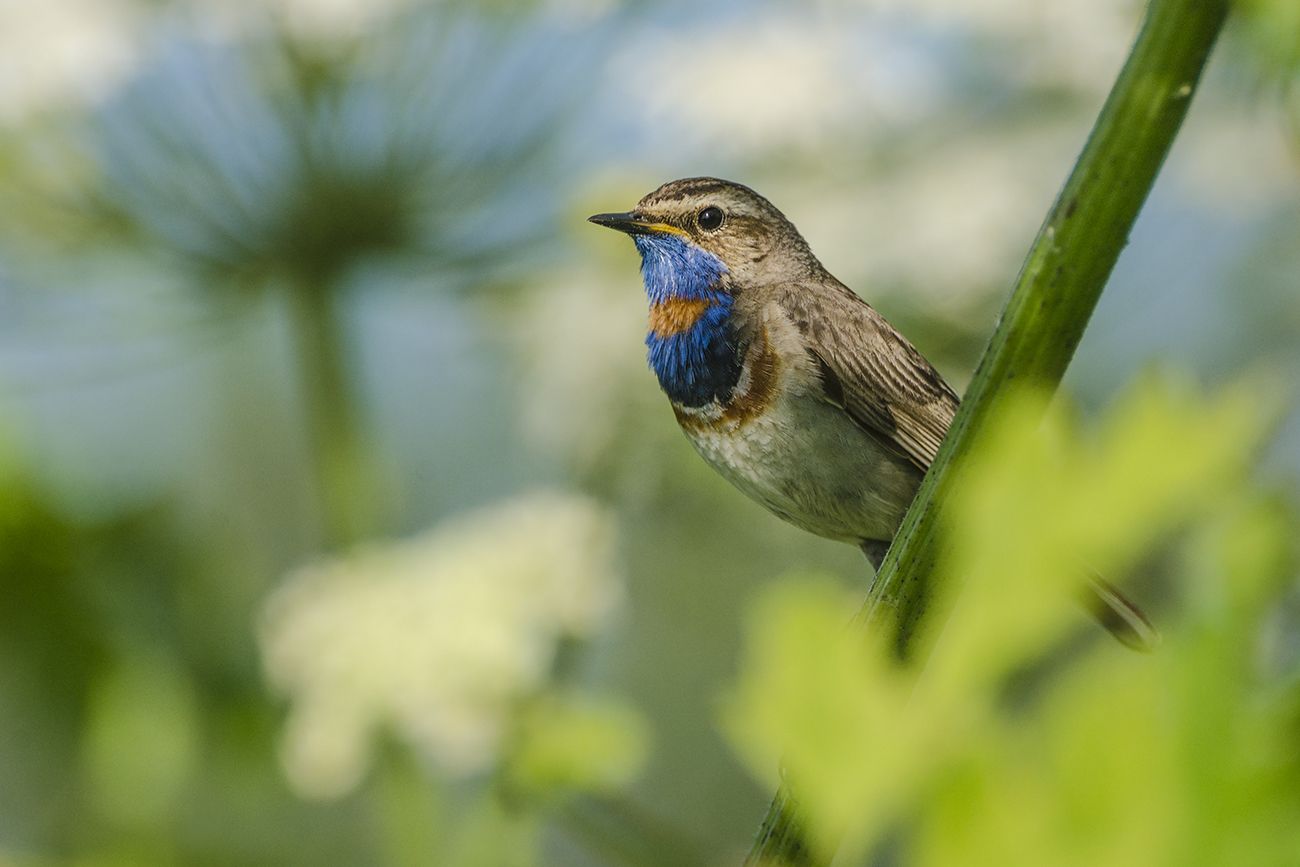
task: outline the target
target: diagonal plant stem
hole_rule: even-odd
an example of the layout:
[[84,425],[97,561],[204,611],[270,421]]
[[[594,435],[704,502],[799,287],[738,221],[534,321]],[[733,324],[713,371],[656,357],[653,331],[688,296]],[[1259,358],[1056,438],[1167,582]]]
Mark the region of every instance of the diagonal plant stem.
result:
[[704,867],[707,863],[705,842],[690,835],[683,829],[649,813],[633,802],[621,797],[589,795],[569,802],[557,811],[560,824],[578,845],[600,858],[601,863],[626,867],[660,867],[669,863],[675,867]]
[[[1228,12],[1228,0],[1151,0],[1143,27],[1076,164],[1031,247],[1011,295],[948,434],[898,532],[855,623],[860,629],[893,629],[898,655],[918,667],[925,663],[915,638],[931,597],[928,581],[940,551],[939,505],[946,500],[956,477],[955,471],[1011,383],[1053,390],[1063,375],[1133,225],[1186,114],[1193,92]],[[805,846],[791,793],[784,789],[776,795],[745,864],[754,867],[788,867],[824,864]]]

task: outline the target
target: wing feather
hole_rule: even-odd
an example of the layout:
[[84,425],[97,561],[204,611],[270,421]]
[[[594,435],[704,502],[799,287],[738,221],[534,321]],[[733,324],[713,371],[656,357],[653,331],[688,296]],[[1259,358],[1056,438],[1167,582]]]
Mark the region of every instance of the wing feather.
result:
[[779,303],[803,336],[809,351],[822,369],[826,400],[841,406],[864,429],[903,452],[922,471],[932,463],[959,404],[958,398],[932,365],[900,334],[878,312],[833,278],[789,285],[782,290]]

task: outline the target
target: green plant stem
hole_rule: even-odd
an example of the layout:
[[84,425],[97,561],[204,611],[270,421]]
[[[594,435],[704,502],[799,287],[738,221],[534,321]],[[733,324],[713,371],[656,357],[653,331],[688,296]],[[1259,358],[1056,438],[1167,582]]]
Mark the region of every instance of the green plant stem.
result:
[[687,836],[682,829],[671,826],[658,817],[649,815],[636,805],[618,796],[587,796],[570,802],[559,814],[561,824],[577,843],[599,858],[602,863],[624,865],[628,867],[658,867],[669,864],[675,867],[704,867],[708,862],[702,842]]
[[[1227,15],[1228,0],[1152,0],[1139,36],[1105,104],[1084,149],[1033,244],[1010,297],[949,432],[897,534],[855,623],[864,630],[893,628],[899,657],[919,666],[924,663],[915,637],[932,595],[927,583],[940,551],[939,505],[947,499],[959,464],[1013,383],[1051,391],[1059,383],[1184,117],[1202,71]],[[805,846],[789,792],[780,791],[769,810],[745,865],[814,865],[820,863]]]
[[354,389],[347,370],[344,334],[333,286],[321,286],[316,280],[302,280],[291,288],[302,391],[304,400],[312,462],[319,499],[325,546],[332,549],[348,547],[375,530],[379,487],[366,451]]

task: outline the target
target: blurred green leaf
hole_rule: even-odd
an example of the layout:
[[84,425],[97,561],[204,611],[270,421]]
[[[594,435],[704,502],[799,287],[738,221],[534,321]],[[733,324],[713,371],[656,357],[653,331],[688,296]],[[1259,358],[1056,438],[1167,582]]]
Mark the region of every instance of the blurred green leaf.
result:
[[760,595],[751,609],[739,681],[723,705],[723,728],[748,768],[768,785],[775,785],[780,768],[806,809],[813,839],[827,857],[848,834],[847,849],[872,843],[896,807],[909,795],[939,754],[930,750],[935,721],[919,719],[907,711],[907,682],[881,652],[867,653],[845,628],[854,608],[853,595],[825,581],[782,582]]
[[1077,617],[1069,601],[1094,571],[1119,578],[1128,574],[1141,556],[1181,524],[1215,506],[1227,492],[1240,489],[1249,458],[1275,414],[1268,390],[1257,384],[1242,384],[1206,401],[1185,386],[1152,378],[1141,381],[1118,399],[1098,428],[1084,432],[1059,403],[1046,408],[1043,397],[1029,393],[1011,402],[967,464],[947,513],[950,523],[951,550],[942,568],[965,575],[966,582],[936,582],[942,586],[966,583],[957,614],[944,630],[942,651],[927,668],[926,687],[935,694],[951,689],[945,703],[959,704],[1005,677],[1012,667],[1043,648]]
[[539,819],[535,813],[515,809],[490,793],[473,804],[461,818],[456,837],[448,852],[437,852],[438,864],[448,867],[530,867],[537,863],[537,838],[539,830]]
[[[912,828],[906,863],[1018,865],[1284,864],[1300,850],[1300,790],[1295,769],[1295,683],[1286,689],[1289,700],[1264,702],[1256,653],[1261,624],[1294,567],[1294,514],[1278,501],[1251,493],[1248,460],[1272,416],[1269,392],[1256,383],[1227,388],[1211,399],[1153,378],[1128,391],[1095,429],[1083,430],[1059,406],[1047,411],[1033,395],[1011,401],[962,471],[961,487],[945,513],[952,544],[941,568],[961,570],[970,578],[919,679],[906,675],[881,647],[848,640],[845,629],[852,602],[823,583],[793,582],[770,590],[754,606],[739,682],[726,704],[725,731],[751,770],[768,784],[783,767],[814,842],[826,854],[836,847],[850,863],[891,828]],[[1182,555],[1183,614],[1169,624],[1169,640],[1152,656],[1129,654],[1106,642],[1070,661],[1049,654],[1081,619],[1068,600],[1094,563],[1121,574],[1179,527],[1191,527]],[[1006,690],[1016,676],[1036,667],[1039,686],[1010,704]]]
[[621,788],[634,780],[647,759],[649,735],[644,721],[631,709],[607,700],[549,695],[539,700],[525,712],[505,771],[512,784],[522,791],[543,794],[580,791],[602,792]]
[[185,785],[197,767],[198,710],[192,688],[171,658],[158,654],[146,653],[126,657],[95,684],[90,697],[90,716],[85,732],[85,766],[92,799],[99,812],[113,822],[126,826],[157,826],[177,815]]
[[1300,5],[1292,0],[1238,0],[1236,11],[1242,26],[1260,61],[1276,73],[1282,75],[1300,73]]

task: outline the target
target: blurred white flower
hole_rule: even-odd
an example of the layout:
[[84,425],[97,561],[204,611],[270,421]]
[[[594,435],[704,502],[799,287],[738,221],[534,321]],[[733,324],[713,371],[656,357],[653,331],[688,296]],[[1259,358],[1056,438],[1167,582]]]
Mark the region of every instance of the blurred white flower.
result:
[[1003,43],[1003,50],[988,55],[1027,83],[1065,86],[1090,91],[1108,89],[1137,32],[1143,3],[1132,0],[999,0],[853,0],[868,8],[894,16],[909,16],[930,29],[963,31],[983,42]]
[[101,98],[129,73],[136,59],[134,32],[139,23],[139,10],[127,0],[45,0],[31,3],[24,0],[0,0],[0,123],[13,123],[41,110],[56,108],[67,102]]
[[420,538],[364,548],[346,556],[303,568],[289,577],[266,603],[259,639],[269,681],[291,699],[281,760],[293,787],[306,797],[331,797],[346,793],[359,782],[368,767],[371,738],[381,730],[394,732],[450,775],[469,775],[491,766],[517,701],[545,686],[558,642],[566,636],[589,637],[605,622],[621,597],[616,561],[613,520],[593,502],[576,496],[534,494],[451,520]]
[[853,273],[865,275],[876,285],[903,286],[925,298],[928,309],[937,314],[959,312],[991,289],[1010,286],[1016,269],[1078,148],[1077,130],[1071,123],[994,132],[915,149],[900,163],[873,177],[866,190],[833,178],[818,183],[794,182],[777,202],[799,226],[825,264],[870,300],[873,287],[855,284]]
[[645,125],[677,143],[683,140],[735,153],[768,152],[776,148],[816,145],[837,129],[858,124],[863,115],[879,123],[922,112],[933,94],[928,65],[917,61],[920,55],[896,43],[858,44],[844,27],[805,18],[767,16],[746,24],[702,31],[660,32],[641,41],[616,60],[613,78],[632,89],[627,101],[644,114]]
[[410,5],[410,0],[199,0],[208,23],[218,35],[234,35],[272,23],[293,37],[311,42],[343,42],[363,36],[386,18]]
[[289,32],[305,38],[328,39],[346,38],[360,35],[373,23],[401,6],[405,5],[405,0],[312,0],[275,0],[272,4],[276,9],[284,25]]

